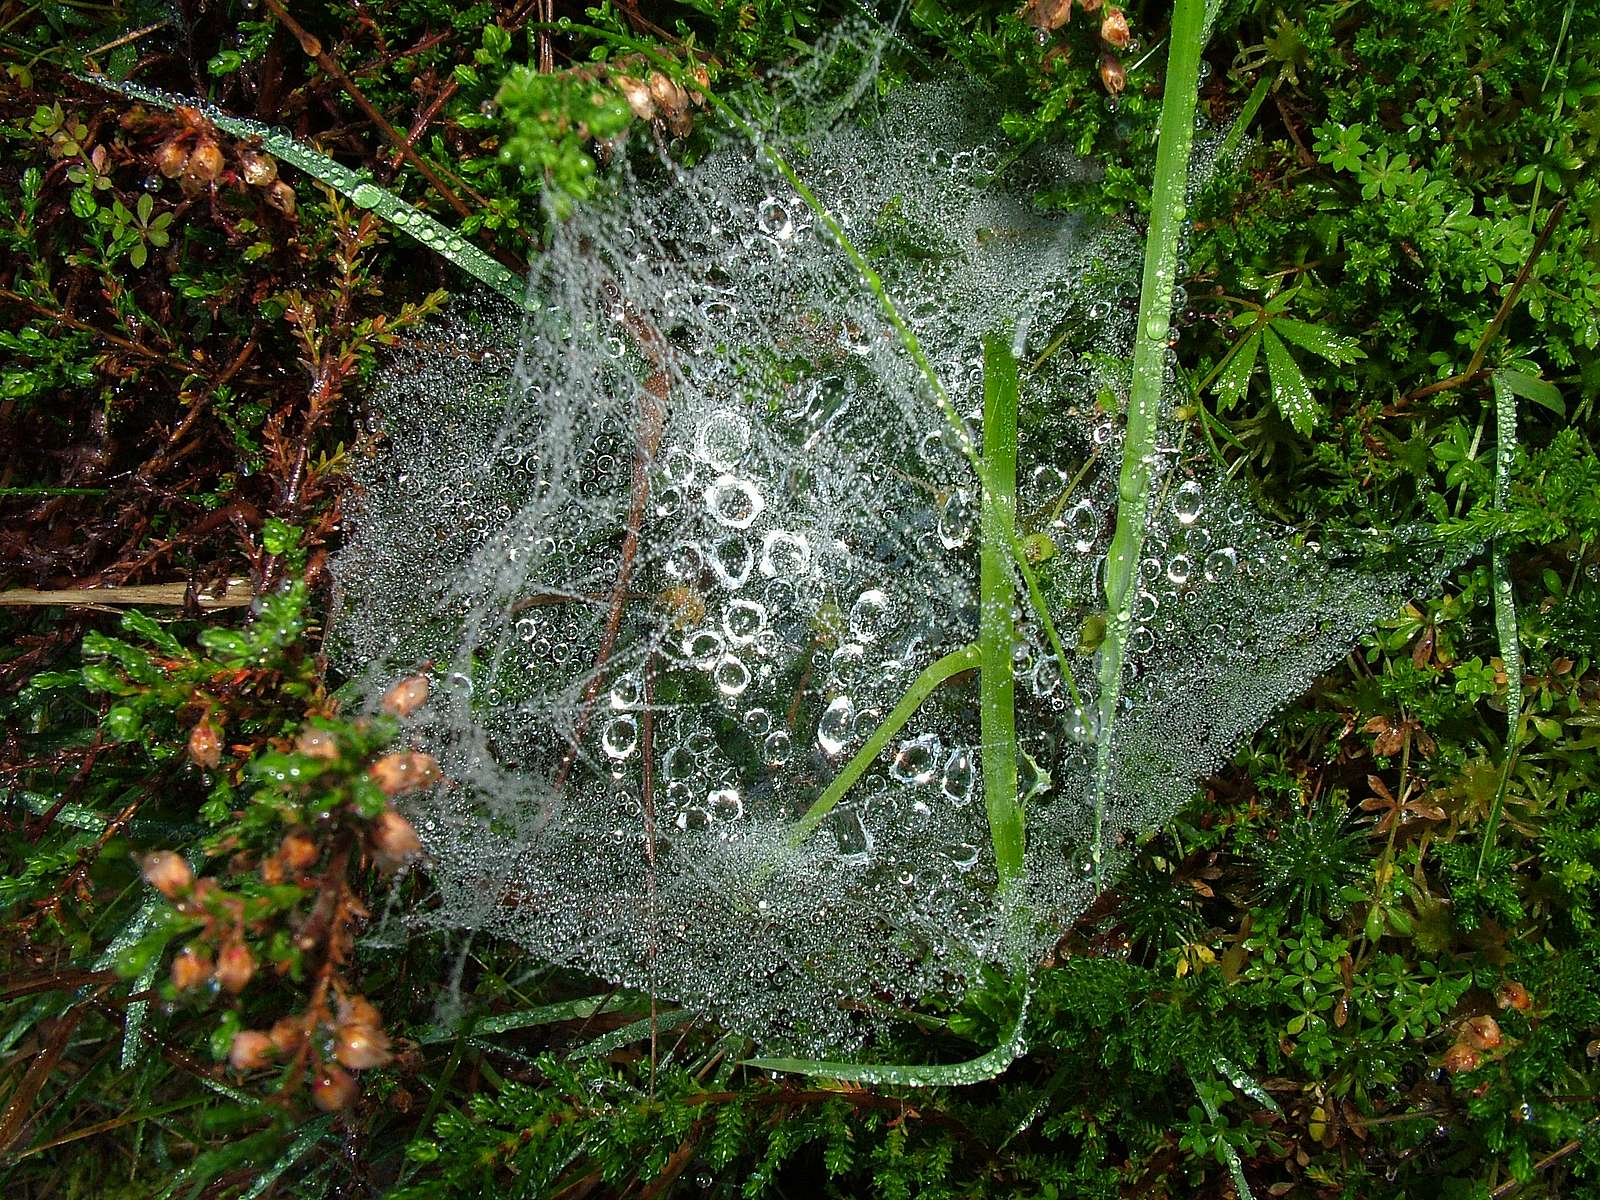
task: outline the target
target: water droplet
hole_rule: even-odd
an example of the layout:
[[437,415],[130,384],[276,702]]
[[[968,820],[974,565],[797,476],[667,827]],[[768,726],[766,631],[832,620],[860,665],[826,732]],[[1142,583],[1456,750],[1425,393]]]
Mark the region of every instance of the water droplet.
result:
[[760,569],[765,577],[790,579],[805,575],[809,572],[811,561],[811,549],[808,539],[803,535],[775,529],[763,536]]
[[615,718],[606,724],[602,738],[602,746],[605,753],[609,758],[620,761],[629,757],[636,748],[638,740],[638,728],[636,719],[629,714]]
[[724,474],[717,477],[704,491],[707,510],[719,523],[737,529],[748,529],[764,509],[764,500],[753,484],[729,474]]
[[882,590],[874,588],[862,592],[852,606],[848,619],[850,633],[856,641],[866,643],[874,641],[882,633],[890,608],[889,598]]
[[706,808],[712,819],[721,822],[728,822],[740,819],[744,814],[743,800],[739,792],[731,787],[711,791],[707,797]]
[[1207,581],[1213,583],[1222,582],[1232,577],[1237,569],[1237,553],[1232,547],[1224,547],[1210,552],[1206,557],[1204,564],[1204,574]]
[[1091,502],[1085,499],[1078,502],[1066,514],[1063,523],[1073,541],[1074,549],[1080,553],[1087,553],[1092,549],[1101,529],[1101,518],[1099,512]]
[[685,657],[695,666],[703,670],[710,670],[719,661],[725,650],[724,638],[717,631],[708,629],[702,629],[694,632],[683,640],[682,649]]
[[769,195],[761,200],[757,207],[757,225],[764,234],[779,241],[789,240],[794,234],[794,226],[788,207],[776,197]]
[[754,551],[745,537],[735,535],[721,540],[713,548],[710,563],[713,572],[721,584],[730,590],[736,590],[743,586],[751,571],[754,561]]
[[932,780],[938,768],[938,761],[943,752],[942,744],[936,735],[928,733],[902,743],[890,767],[890,775],[901,783],[911,785],[923,785]]
[[772,767],[781,767],[789,761],[792,749],[792,740],[788,731],[778,730],[769,734],[763,742],[763,755],[767,764]]
[[720,693],[725,696],[737,696],[743,693],[749,685],[751,678],[750,671],[738,656],[729,655],[722,658],[716,665],[713,672],[713,678]]
[[1202,508],[1203,497],[1201,485],[1197,481],[1190,480],[1180,485],[1175,492],[1173,499],[1174,512],[1180,524],[1187,527],[1193,525],[1198,518]]
[[956,806],[965,806],[971,801],[977,778],[977,766],[974,753],[969,747],[954,747],[945,762],[940,785],[942,793]]
[[710,414],[701,422],[696,434],[695,454],[720,472],[731,471],[744,461],[750,450],[751,440],[750,424],[743,416],[730,410],[720,410]]
[[840,755],[852,736],[852,728],[855,715],[855,706],[848,696],[839,696],[830,702],[819,721],[816,736],[819,747],[830,757]]
[[753,643],[766,626],[767,618],[767,608],[759,602],[743,599],[730,600],[724,610],[723,629],[730,645],[743,646]]
[[350,195],[351,201],[363,208],[373,209],[383,200],[383,192],[377,187],[369,183],[363,183],[354,188]]

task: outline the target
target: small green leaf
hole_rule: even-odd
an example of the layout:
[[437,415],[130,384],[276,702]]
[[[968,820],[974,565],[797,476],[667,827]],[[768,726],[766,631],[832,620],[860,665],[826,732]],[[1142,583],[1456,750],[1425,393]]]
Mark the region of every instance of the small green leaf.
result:
[[1213,390],[1217,397],[1219,412],[1226,412],[1236,406],[1245,396],[1250,379],[1254,371],[1261,342],[1261,329],[1257,330],[1245,336],[1217,377],[1213,385]]
[[1285,344],[1269,326],[1263,330],[1262,338],[1266,353],[1266,363],[1274,401],[1279,411],[1295,430],[1304,436],[1309,436],[1314,429],[1320,414],[1320,410],[1298,365]]
[[181,644],[161,625],[151,617],[135,608],[124,614],[120,623],[123,631],[139,636],[173,657],[185,656],[185,652]]
[[1555,386],[1547,381],[1520,371],[1502,367],[1495,373],[1512,393],[1547,408],[1559,416],[1565,416],[1565,404],[1560,392]]
[[1337,364],[1348,364],[1365,357],[1356,338],[1336,333],[1326,326],[1288,318],[1278,318],[1272,324],[1273,330],[1287,340],[1301,348]]

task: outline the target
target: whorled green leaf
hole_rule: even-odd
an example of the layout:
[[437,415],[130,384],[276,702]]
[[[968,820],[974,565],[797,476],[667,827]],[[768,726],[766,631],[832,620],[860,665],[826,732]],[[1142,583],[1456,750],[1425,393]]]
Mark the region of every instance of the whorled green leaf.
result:
[[1365,357],[1356,338],[1337,333],[1324,325],[1280,317],[1272,322],[1271,328],[1283,338],[1301,348],[1336,364],[1345,365]]
[[1314,429],[1321,412],[1304,376],[1285,343],[1274,331],[1272,325],[1263,329],[1262,336],[1268,373],[1274,402],[1280,413],[1298,433],[1308,436]]
[[1245,335],[1221,370],[1212,386],[1213,391],[1217,397],[1219,411],[1226,412],[1235,407],[1245,396],[1250,379],[1254,372],[1262,339],[1259,328]]

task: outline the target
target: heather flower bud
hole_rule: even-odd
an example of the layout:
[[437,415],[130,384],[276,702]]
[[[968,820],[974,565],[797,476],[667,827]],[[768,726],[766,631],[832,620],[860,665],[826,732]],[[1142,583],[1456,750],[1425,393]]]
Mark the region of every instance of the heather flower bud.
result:
[[286,1057],[293,1055],[306,1043],[306,1032],[302,1020],[295,1017],[284,1017],[274,1023],[268,1035],[276,1051]]
[[629,105],[631,110],[638,119],[647,121],[653,119],[656,114],[655,106],[652,100],[649,87],[640,80],[629,77],[617,77],[614,81],[618,89]]
[[1100,37],[1103,42],[1119,50],[1127,47],[1131,39],[1130,29],[1124,13],[1121,9],[1107,7],[1100,29]]
[[409,716],[425,703],[429,694],[429,681],[427,675],[417,674],[401,680],[388,690],[381,702],[381,707],[384,712],[401,718]]
[[216,976],[220,985],[230,994],[237,994],[245,988],[256,970],[256,962],[250,950],[241,942],[231,942],[222,949],[216,969]]
[[337,1003],[337,1009],[340,1024],[356,1024],[381,1027],[382,1021],[380,1013],[372,1003],[361,995],[340,996]]
[[370,832],[372,846],[379,858],[389,865],[399,865],[416,857],[421,851],[421,843],[412,824],[393,809],[386,809],[373,821]]
[[236,1070],[245,1071],[259,1069],[270,1065],[276,1048],[268,1033],[252,1030],[243,1030],[235,1035],[229,1051],[229,1062]]
[[171,969],[171,979],[174,986],[180,992],[189,990],[202,984],[212,976],[213,965],[209,956],[194,948],[184,947],[174,958]]
[[681,113],[688,105],[688,96],[683,88],[665,75],[659,72],[652,72],[649,78],[649,93],[658,108],[670,115]]
[[1492,1050],[1500,1046],[1503,1040],[1503,1034],[1496,1020],[1487,1014],[1469,1018],[1460,1024],[1460,1038],[1477,1050]]
[[332,761],[338,758],[339,752],[336,741],[331,733],[307,724],[300,732],[297,737],[295,748],[298,753],[323,761]]
[[372,764],[368,774],[384,793],[391,796],[408,791],[431,786],[443,777],[432,755],[417,751],[397,751],[384,756]]
[[1126,87],[1126,72],[1119,58],[1108,50],[1101,58],[1099,70],[1101,81],[1107,92],[1114,97],[1120,95]]
[[363,1070],[384,1066],[393,1059],[389,1039],[382,1030],[369,1025],[352,1023],[340,1026],[336,1033],[334,1052],[340,1063],[353,1070]]
[[1531,1008],[1531,997],[1524,985],[1514,980],[1504,981],[1496,990],[1496,999],[1500,1008],[1525,1012]]
[[143,874],[146,881],[168,899],[175,899],[187,893],[194,884],[194,876],[188,864],[181,855],[167,850],[148,854],[143,861]]
[[296,872],[302,872],[313,866],[320,856],[316,842],[305,832],[292,832],[285,836],[279,847],[279,855],[285,867]]
[[160,174],[169,179],[176,178],[184,173],[188,165],[189,153],[174,139],[163,144],[156,152],[155,163]]
[[203,719],[193,727],[188,743],[188,752],[192,760],[199,766],[206,769],[215,769],[220,763],[222,747],[221,735],[216,726],[208,719]]
[[224,164],[222,152],[215,142],[201,141],[189,156],[185,174],[201,183],[212,183],[220,174]]
[[1476,1069],[1480,1062],[1480,1056],[1473,1047],[1464,1042],[1457,1042],[1446,1051],[1441,1061],[1441,1066],[1452,1074],[1460,1074]]
[[267,202],[286,216],[294,216],[296,209],[296,196],[293,188],[280,179],[270,185],[267,190],[266,196]]
[[278,176],[276,161],[269,155],[255,150],[246,150],[241,155],[241,173],[246,183],[252,186],[266,187],[276,181]]
[[336,1112],[349,1107],[354,1101],[358,1093],[358,1088],[353,1078],[340,1067],[330,1065],[325,1067],[313,1084],[312,1091],[313,1101],[318,1108],[326,1112]]

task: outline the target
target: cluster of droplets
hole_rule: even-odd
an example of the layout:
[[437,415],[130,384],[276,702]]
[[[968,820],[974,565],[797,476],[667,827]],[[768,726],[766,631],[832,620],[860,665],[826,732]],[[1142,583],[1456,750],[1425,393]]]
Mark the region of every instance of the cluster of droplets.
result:
[[[621,198],[562,223],[530,282],[531,312],[460,319],[388,363],[378,404],[385,446],[363,466],[355,536],[340,559],[342,656],[377,691],[394,672],[433,662],[441,687],[410,733],[438,757],[449,779],[416,812],[449,919],[502,931],[545,955],[699,1006],[774,1045],[833,1050],[871,1034],[894,1002],[961,988],[981,963],[1008,955],[985,816],[975,682],[957,677],[928,698],[808,838],[793,828],[932,662],[975,638],[983,336],[1008,326],[1028,360],[1023,399],[1043,414],[1027,424],[1017,515],[1067,652],[1063,661],[1019,584],[1014,614],[1021,785],[1029,827],[1026,893],[1043,945],[1089,901],[1090,774],[1096,741],[1094,616],[1101,602],[1121,439],[1112,415],[1119,383],[1075,349],[1128,347],[1137,255],[1128,230],[1034,211],[1030,188],[1083,167],[1041,157],[1001,170],[990,113],[957,88],[910,87],[873,119],[813,130],[794,166],[829,212],[822,220],[760,148],[730,147],[691,169],[652,160],[621,182]],[[1335,657],[1403,580],[1335,571],[1248,512],[1239,496],[1163,443],[1138,583],[1107,830],[1122,841],[1163,821],[1243,734]],[[939,384],[932,384],[831,228],[865,252]]]

